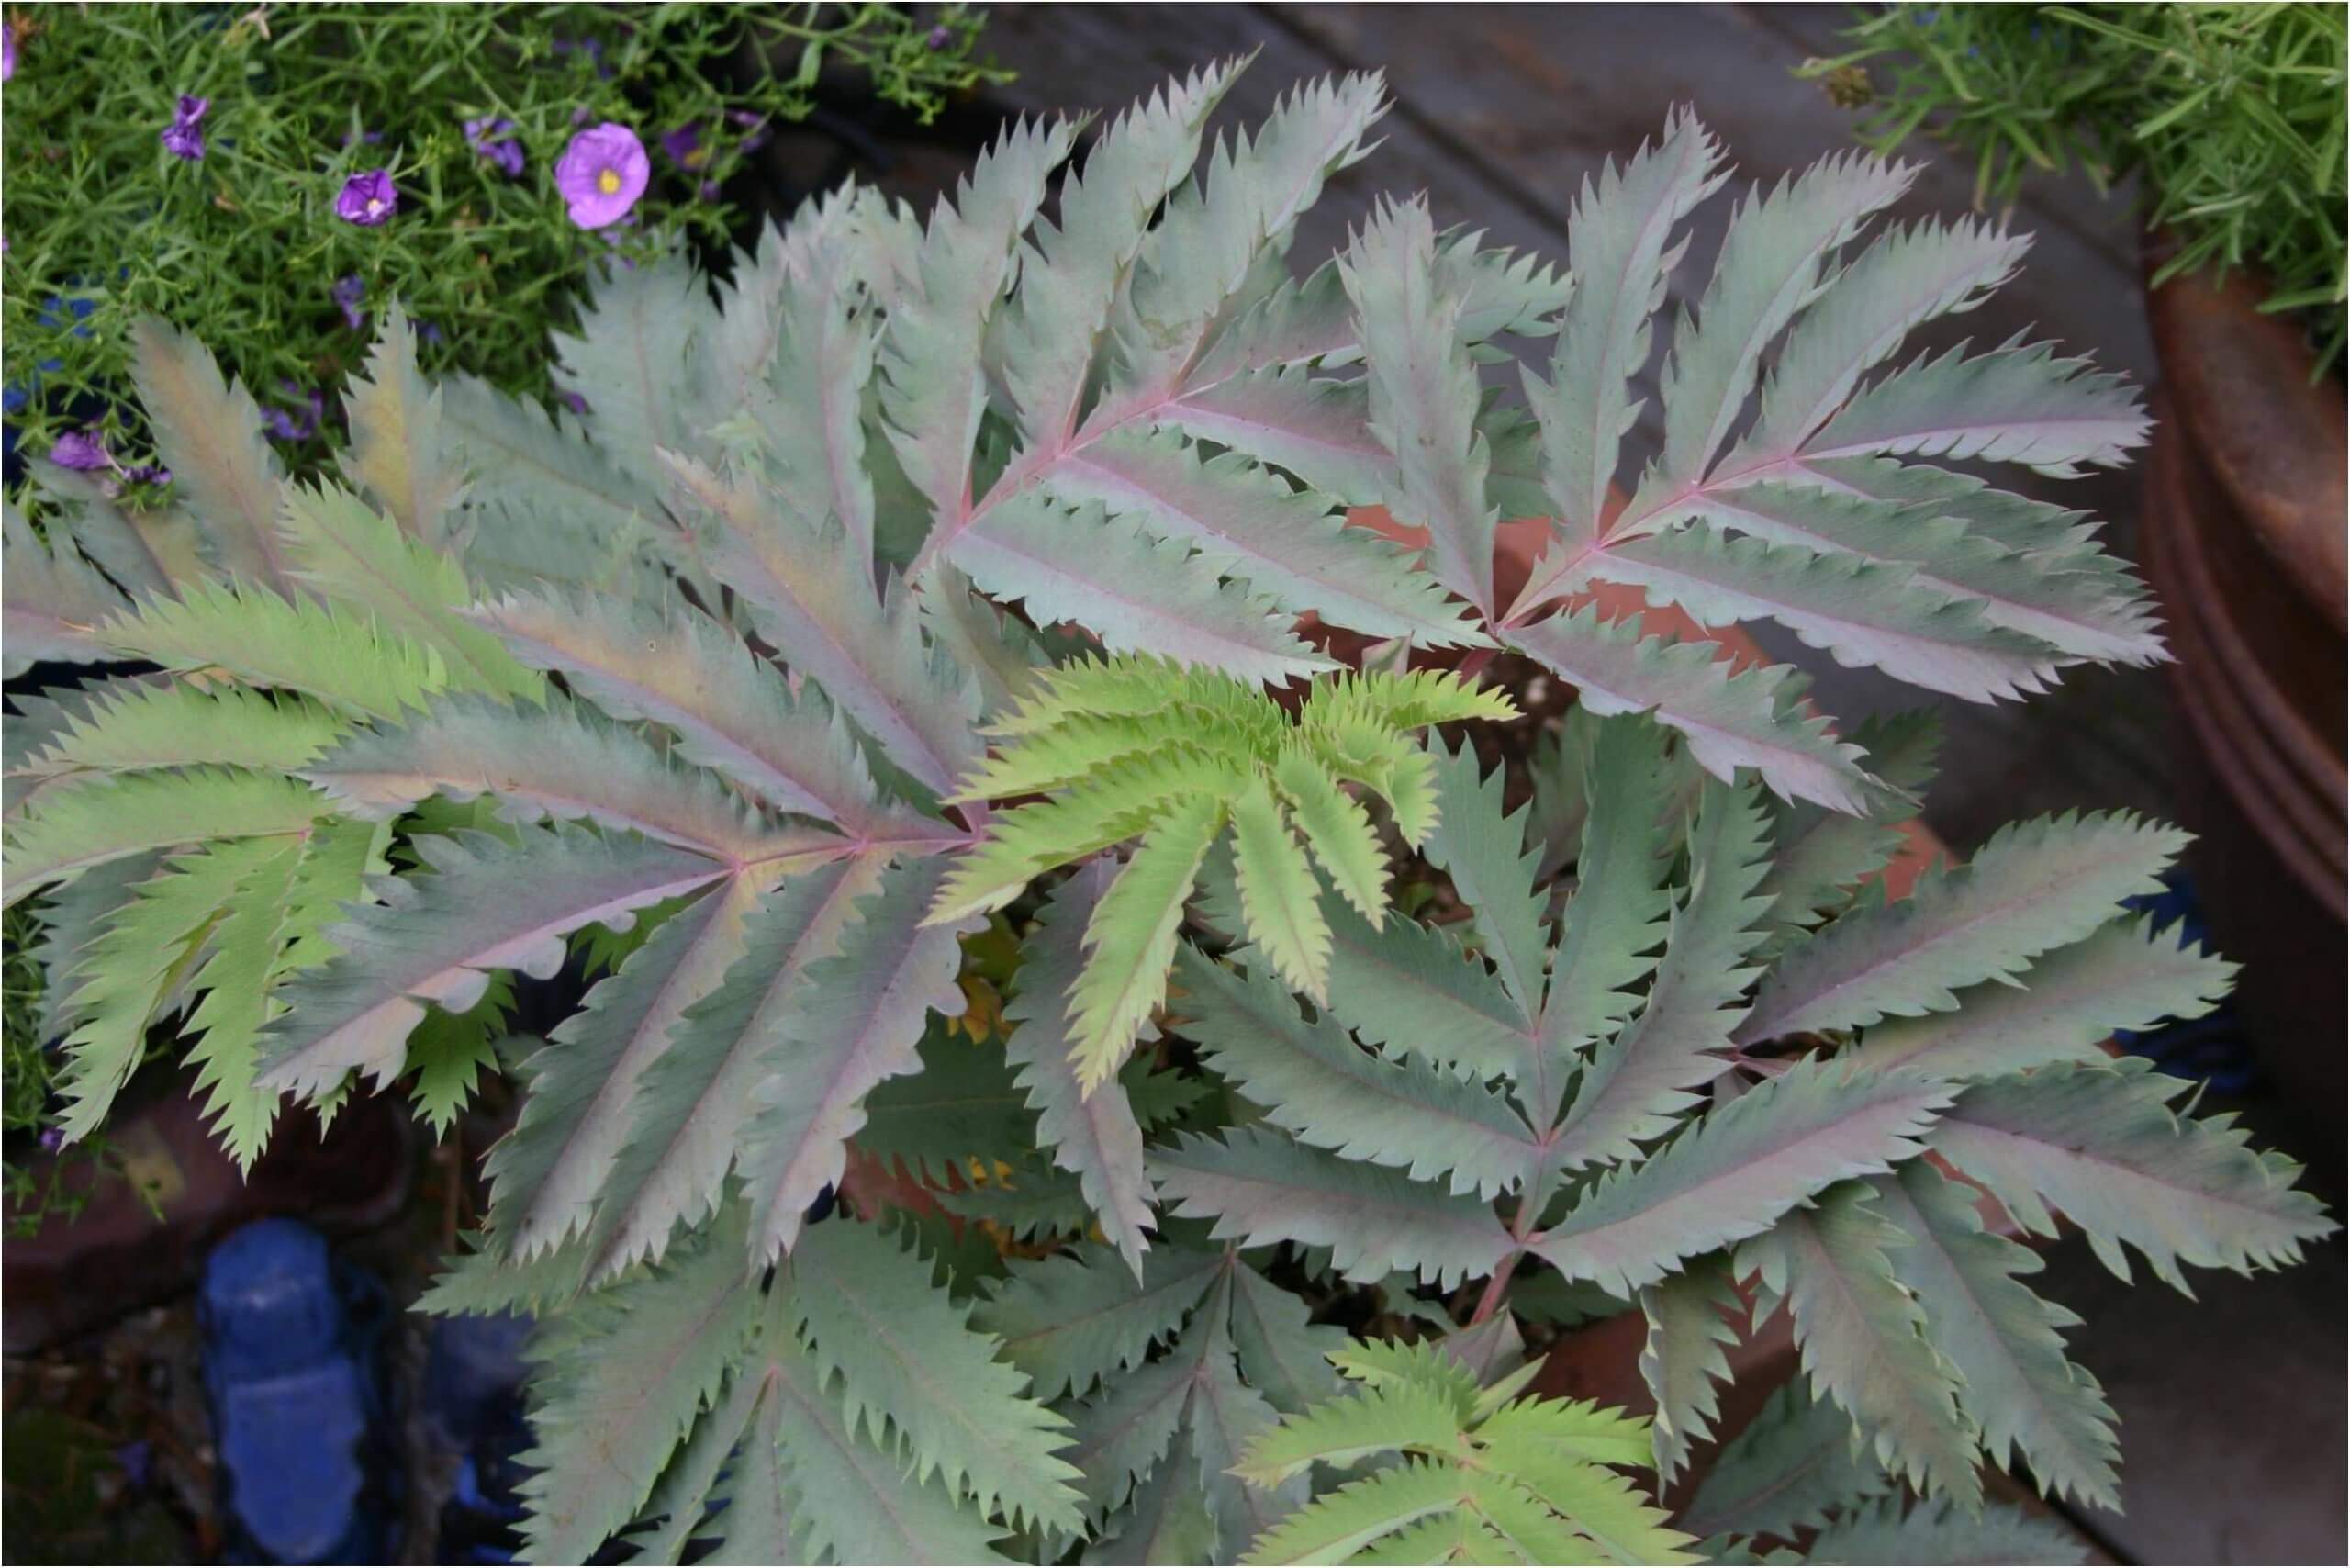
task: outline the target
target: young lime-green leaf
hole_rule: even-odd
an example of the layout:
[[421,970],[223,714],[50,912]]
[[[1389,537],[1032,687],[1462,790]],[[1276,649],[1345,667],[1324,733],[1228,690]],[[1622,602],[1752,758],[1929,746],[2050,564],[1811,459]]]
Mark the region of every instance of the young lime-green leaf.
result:
[[1143,842],[1098,902],[1086,929],[1087,964],[1071,993],[1074,1005],[1071,1055],[1088,1093],[1121,1067],[1139,1030],[1164,999],[1179,927],[1201,865],[1223,823],[1225,810],[1220,800],[1196,798],[1176,805],[1144,835]]
[[1291,987],[1318,1002],[1326,1002],[1330,942],[1328,924],[1320,908],[1320,885],[1270,785],[1259,776],[1231,804],[1237,883],[1248,935]]

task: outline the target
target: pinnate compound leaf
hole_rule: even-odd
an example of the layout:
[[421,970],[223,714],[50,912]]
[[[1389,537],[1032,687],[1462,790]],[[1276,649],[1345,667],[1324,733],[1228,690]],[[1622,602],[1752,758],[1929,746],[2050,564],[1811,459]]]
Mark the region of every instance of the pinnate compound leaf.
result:
[[1459,332],[1463,298],[1441,291],[1432,223],[1424,202],[1377,208],[1339,263],[1367,362],[1371,428],[1393,458],[1393,473],[1386,498],[1400,521],[1429,531],[1429,569],[1438,581],[1490,616],[1496,610],[1493,582],[1495,512],[1485,494],[1489,454],[1475,424],[1481,394],[1474,365]]
[[1255,1542],[1244,1562],[1252,1564],[1323,1563],[1345,1562],[1383,1538],[1434,1516],[1449,1515],[1461,1507],[1467,1479],[1449,1463],[1413,1459],[1325,1494]]
[[1668,277],[1687,247],[1687,238],[1673,243],[1675,226],[1728,175],[1718,168],[1719,145],[1685,109],[1670,117],[1659,144],[1644,148],[1620,168],[1609,162],[1580,192],[1570,224],[1569,266],[1578,281],[1562,318],[1548,384],[1528,375],[1528,398],[1541,422],[1544,483],[1555,503],[1560,531],[1576,543],[1601,533],[1603,510],[1617,471],[1622,436],[1639,412],[1628,384],[1649,359],[1652,317],[1663,301]]
[[1676,605],[1707,627],[1769,618],[1792,630],[1806,644],[1828,652],[1845,667],[1874,667],[1910,684],[1983,703],[2042,691],[2054,676],[2059,650],[2038,639],[1988,621],[1978,604],[1921,588],[1908,566],[1846,554],[1825,554],[1758,537],[1735,538],[1701,522],[1611,548],[1593,569],[1593,576],[1644,588],[1650,605]]
[[1215,798],[1199,797],[1174,806],[1144,836],[1141,844],[1096,903],[1085,931],[1086,967],[1069,993],[1073,1039],[1070,1053],[1080,1085],[1090,1093],[1117,1070],[1150,1014],[1163,1002],[1183,912],[1203,861],[1223,824],[1225,808]]
[[2067,1360],[2060,1331],[2081,1321],[2067,1310],[2041,1299],[2025,1281],[2043,1266],[2031,1249],[1986,1230],[1970,1188],[1948,1180],[1923,1160],[1869,1183],[1875,1206],[1908,1242],[1889,1252],[1894,1271],[1923,1311],[1927,1335],[1960,1377],[1960,1412],[1978,1429],[1988,1458],[2004,1467],[2015,1451],[2030,1463],[2046,1493],[2112,1509],[2120,1506],[2114,1414],[2094,1376]]
[[1854,909],[1787,955],[1764,980],[1736,1037],[1741,1045],[1796,1033],[1872,1025],[1888,1014],[1911,1015],[1955,1010],[1955,990],[1988,980],[2012,980],[2039,955],[2088,937],[2125,898],[2157,890],[2160,873],[2185,846],[2187,834],[2126,813],[2067,814],[2009,825],[1993,836],[1964,868],[1922,878],[1907,900]]
[[1797,1378],[1777,1388],[1753,1419],[1716,1454],[1680,1518],[1681,1528],[1704,1539],[1729,1533],[1791,1539],[1797,1530],[1820,1527],[1831,1513],[1884,1494],[1892,1483],[1860,1441],[1850,1417],[1830,1401],[1812,1395]]
[[2228,992],[2238,967],[2156,927],[2153,916],[2110,920],[2085,939],[2041,955],[2016,984],[1987,982],[1965,989],[1955,1012],[1887,1019],[1869,1028],[1852,1058],[1872,1068],[1902,1068],[1953,1079],[1992,1077],[2060,1061],[2099,1063],[2107,1058],[2101,1044],[2118,1030],[2143,1031],[2165,1019],[2190,1020],[2210,1012]]
[[916,260],[915,288],[892,307],[881,349],[882,406],[900,465],[944,526],[958,526],[968,508],[973,448],[988,398],[979,365],[984,337],[1016,260],[1016,243],[1046,198],[1048,175],[1071,151],[1079,127],[1072,121],[1013,125],[983,154],[951,202],[941,201],[934,211]]
[[131,771],[217,765],[272,773],[295,772],[344,733],[346,724],[319,705],[291,694],[279,700],[244,688],[125,680],[89,689],[87,703],[67,714],[64,725],[39,746],[35,766],[62,770]]
[[1236,882],[1246,924],[1257,948],[1290,988],[1320,1003],[1326,1003],[1330,938],[1328,924],[1320,905],[1322,887],[1270,785],[1260,775],[1231,803]]
[[1899,1498],[1886,1498],[1857,1510],[1819,1532],[1807,1550],[1803,1560],[1810,1563],[1863,1565],[1893,1562],[1941,1565],[2080,1564],[2091,1559],[2081,1537],[2054,1519],[2037,1518],[2010,1504],[1991,1502],[1977,1515],[1955,1501],[1922,1502],[1904,1511]]
[[716,769],[778,809],[817,817],[856,834],[873,827],[879,813],[871,776],[842,721],[813,693],[793,694],[781,672],[752,653],[733,632],[682,604],[661,611],[608,597],[507,597],[475,612],[522,663],[562,674],[570,687],[616,719],[654,721],[674,734],[684,758]]
[[326,934],[341,955],[320,969],[295,976],[284,990],[287,1010],[265,1036],[263,1085],[314,1097],[332,1090],[352,1070],[388,1083],[401,1070],[406,1038],[431,1002],[461,1013],[479,998],[491,970],[515,968],[541,979],[554,972],[565,958],[564,936],[590,923],[627,926],[638,909],[705,888],[724,874],[724,868],[699,855],[634,837],[607,838],[578,828],[523,829],[510,841],[478,833],[413,840],[426,873],[378,884],[385,902],[359,907],[349,921]]
[[1794,315],[1818,297],[1825,265],[1869,217],[1900,196],[1915,180],[1917,168],[1850,152],[1825,160],[1769,191],[1757,186],[1734,214],[1694,321],[1684,320],[1676,333],[1660,387],[1665,420],[1665,450],[1655,470],[1646,476],[1631,510],[1640,511],[1651,496],[1700,480],[1727,441],[1754,386],[1763,353]]
[[149,1027],[167,995],[188,972],[221,911],[240,885],[275,856],[280,845],[271,839],[254,838],[218,844],[172,860],[129,888],[128,896],[101,918],[72,970],[74,991],[66,1013],[79,1022],[63,1044],[65,1061],[59,1086],[65,1104],[58,1118],[59,1133],[68,1141],[79,1140],[98,1128],[117,1094],[142,1058]]
[[393,718],[451,684],[446,662],[435,646],[394,635],[367,616],[307,597],[290,599],[252,584],[209,581],[183,585],[176,599],[147,600],[98,628],[96,639],[119,654],[182,671],[225,670],[249,685],[306,694],[345,714]]
[[1632,1023],[1594,1052],[1561,1125],[1554,1159],[1561,1169],[1633,1158],[1639,1145],[1664,1135],[1698,1102],[1695,1091],[1726,1071],[1730,1033],[1743,1011],[1738,1002],[1760,969],[1746,963],[1761,941],[1769,901],[1754,893],[1768,862],[1767,820],[1755,789],[1737,790],[1708,778],[1690,835],[1689,889],[1671,914],[1667,945],[1646,1003]]
[[1292,994],[1265,973],[1240,977],[1186,945],[1178,951],[1182,1030],[1200,1043],[1210,1063],[1303,1144],[1333,1150],[1342,1159],[1404,1170],[1416,1181],[1443,1178],[1451,1191],[1490,1199],[1522,1183],[1539,1156],[1529,1129],[1498,1093],[1424,1063],[1391,1061],[1359,1047],[1329,1015],[1304,1019]]
[[837,953],[816,959],[783,1000],[787,1010],[759,1048],[753,1113],[742,1134],[738,1166],[753,1200],[754,1263],[790,1251],[801,1231],[804,1212],[845,1168],[846,1142],[865,1122],[864,1098],[880,1081],[919,1070],[919,1048],[929,1013],[958,1017],[968,1006],[956,981],[960,961],[959,935],[977,923],[926,926],[923,916],[937,893],[944,863],[930,858],[893,866],[840,935]]
[[1741,1307],[1729,1271],[1718,1259],[1701,1259],[1685,1270],[1641,1291],[1638,1301],[1649,1325],[1639,1361],[1642,1377],[1658,1406],[1652,1427],[1655,1467],[1662,1480],[1669,1484],[1686,1462],[1692,1446],[1707,1439],[1720,1412],[1716,1384],[1729,1382],[1730,1368],[1723,1347],[1737,1344],[1740,1335],[1730,1317]]
[[741,1355],[757,1323],[761,1299],[740,1271],[742,1221],[739,1207],[704,1236],[655,1269],[585,1297],[541,1329],[531,1353],[541,1368],[534,1383],[534,1447],[525,1460],[536,1472],[523,1483],[525,1556],[535,1563],[583,1562],[647,1500],[669,1456]]
[[266,587],[289,589],[288,563],[274,527],[284,472],[263,438],[261,410],[245,386],[224,377],[211,353],[197,341],[157,319],[146,318],[134,324],[132,375],[149,420],[157,456],[203,532],[208,557],[223,575]]
[[1835,1187],[1739,1249],[1737,1269],[1757,1275],[1757,1316],[1787,1307],[1813,1387],[1849,1411],[1883,1464],[1924,1492],[1955,1498],[1970,1509],[1981,1502],[1981,1484],[1975,1468],[1979,1432],[1957,1402],[1963,1377],[1929,1335],[1927,1315],[1897,1273],[1891,1253],[1911,1243],[1877,1210],[1864,1183]]
[[934,1288],[932,1265],[874,1226],[840,1220],[811,1227],[791,1254],[789,1312],[813,1349],[816,1365],[826,1379],[838,1374],[847,1425],[906,1456],[917,1483],[939,1473],[951,1488],[970,1493],[983,1513],[1001,1509],[1013,1521],[1074,1530],[1080,1523],[1076,1470],[1055,1453],[1069,1441],[1067,1422],[1026,1394],[1028,1376],[997,1357],[998,1340],[968,1327],[969,1310]]
[[1097,1384],[1140,1365],[1155,1344],[1171,1338],[1230,1264],[1215,1252],[1168,1246],[1154,1249],[1143,1261],[1139,1277],[1123,1266],[1113,1266],[1113,1251],[1095,1243],[1082,1243],[1071,1253],[1017,1262],[973,1312],[971,1325],[1003,1340],[1000,1354],[1031,1375],[1037,1398],[1091,1394]]
[[1581,704],[1600,716],[1648,711],[1685,736],[1689,753],[1706,770],[1728,781],[1740,767],[1754,767],[1774,792],[1852,813],[1865,809],[1874,780],[1862,769],[1859,748],[1833,740],[1824,720],[1802,717],[1788,689],[1792,666],[1774,666],[1732,674],[1708,644],[1674,643],[1641,633],[1638,617],[1605,622],[1595,606],[1588,606],[1510,632],[1511,644],[1577,688]]
[[745,877],[721,883],[667,918],[617,969],[589,991],[581,1009],[555,1026],[545,1047],[529,1057],[520,1071],[528,1086],[513,1132],[491,1148],[485,1166],[493,1187],[492,1225],[513,1256],[527,1258],[553,1248],[583,1225],[600,1198],[624,1191],[610,1184],[645,1072],[670,1047],[672,1030],[693,1004],[716,988],[727,967],[744,949],[745,913],[757,897],[758,883]]
[[638,734],[565,699],[551,696],[543,704],[515,707],[468,693],[435,698],[422,713],[397,724],[360,730],[299,771],[352,813],[374,820],[395,818],[436,793],[457,802],[493,794],[504,821],[589,820],[609,831],[634,833],[729,862],[815,859],[837,853],[845,846],[828,832],[771,828],[710,774],[676,763]]
[[1213,566],[1196,566],[1180,535],[1157,541],[1128,518],[1111,517],[1093,502],[1073,512],[1032,490],[992,505],[957,537],[946,558],[997,599],[1022,604],[1033,624],[1071,622],[1091,632],[1110,651],[1139,653],[1211,667],[1248,680],[1279,682],[1335,667],[1291,631],[1292,617],[1282,613],[1272,599],[1240,585],[1217,581]]
[[2172,1104],[2189,1086],[2135,1058],[2106,1065],[2056,1063],[1967,1087],[1931,1137],[1932,1147],[1964,1176],[1988,1189],[2025,1229],[2046,1237],[2056,1234],[2053,1210],[2081,1227],[2099,1259],[2121,1279],[2131,1278],[2124,1243],[2140,1250],[2159,1278],[2190,1295],[2180,1266],[2223,1267],[2246,1273],[2299,1260],[2303,1247],[2337,1230],[2314,1196],[2293,1186],[2300,1169],[2281,1154],[2255,1152],[2232,1116],[2185,1117]]
[[1457,751],[1438,742],[1433,753],[1438,821],[1423,851],[1431,864],[1448,873],[1461,902],[1466,904],[1504,986],[1528,1018],[1543,1012],[1547,948],[1546,892],[1536,886],[1537,857],[1526,849],[1526,810],[1505,816],[1502,808],[1503,771],[1481,778],[1477,756],[1465,741]]
[[1469,1275],[1490,1274],[1511,1247],[1509,1235],[1486,1204],[1389,1170],[1361,1168],[1262,1128],[1238,1128],[1220,1140],[1188,1135],[1150,1153],[1150,1170],[1162,1199],[1175,1202],[1181,1216],[1215,1219],[1214,1238],[1254,1246],[1283,1241],[1333,1249],[1333,1267],[1357,1283],[1375,1283],[1397,1269],[1416,1268],[1424,1279],[1449,1285]]
[[1460,1433],[1461,1420],[1458,1407],[1448,1394],[1415,1382],[1402,1382],[1358,1387],[1344,1397],[1326,1402],[1259,1435],[1248,1448],[1238,1468],[1243,1479],[1267,1487],[1304,1473],[1317,1463],[1347,1469],[1369,1458],[1415,1448],[1442,1450],[1451,1447]]
[[7,831],[7,902],[14,902],[54,882],[73,879],[94,867],[134,855],[208,840],[289,838],[305,832],[331,807],[326,797],[295,778],[240,769],[202,767],[118,777],[42,798],[17,817]]
[[747,603],[753,623],[789,667],[814,682],[900,768],[934,792],[945,793],[979,753],[971,727],[978,691],[923,644],[916,608],[901,591],[885,599],[875,588],[869,567],[852,559],[837,524],[812,523],[789,515],[776,494],[738,476],[722,476],[694,459],[666,452],[664,461],[687,510],[709,520],[712,539],[706,549],[709,564]]
[[1804,1061],[1703,1116],[1644,1162],[1599,1181],[1561,1222],[1528,1244],[1571,1280],[1589,1280],[1623,1295],[1673,1273],[1682,1260],[1766,1230],[1780,1215],[1839,1180],[1879,1172],[1920,1152],[1934,1113],[1950,1103],[1951,1093],[1939,1083],[1905,1075],[1859,1074],[1831,1062]]
[[1153,1221],[1151,1192],[1145,1170],[1142,1131],[1122,1084],[1106,1080],[1087,1090],[1072,1055],[1074,995],[1083,967],[1082,937],[1114,870],[1111,860],[1097,857],[1056,890],[1023,946],[1018,992],[1004,1011],[1011,1028],[1003,1047],[1037,1119],[1036,1140],[1060,1168],[1075,1174],[1105,1238],[1115,1247],[1130,1270],[1139,1271],[1149,1246],[1145,1233]]
[[125,595],[63,538],[53,546],[35,533],[14,502],[8,502],[1,526],[0,567],[0,614],[5,614],[5,670],[11,678],[42,660],[84,664],[104,663],[112,655],[94,630],[127,607]]

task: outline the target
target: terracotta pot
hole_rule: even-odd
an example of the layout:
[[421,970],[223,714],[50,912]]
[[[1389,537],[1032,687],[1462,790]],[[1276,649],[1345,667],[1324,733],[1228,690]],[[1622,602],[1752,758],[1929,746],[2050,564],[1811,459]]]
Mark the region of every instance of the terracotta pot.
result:
[[2344,1000],[2339,976],[2345,901],[2344,623],[2345,399],[2342,381],[2331,375],[2312,384],[2313,354],[2288,319],[2259,315],[2260,283],[2239,274],[2223,286],[2181,277],[2149,292],[2149,318],[2165,375],[2146,470],[2143,557],[2165,613],[2177,662],[2167,671],[2187,731],[2175,782],[2182,821],[2199,836],[2188,857],[2216,945],[2244,963],[2235,1002],[2266,1070],[2314,1122],[2331,1123],[2345,1092]]
[[2144,562],[2165,609],[2177,661],[2169,674],[2195,740],[2232,799],[2288,875],[2337,923],[2344,914],[2344,813],[2350,796],[2344,734],[2345,404],[2342,383],[2329,375],[2311,384],[2314,356],[2289,319],[2259,315],[2262,286],[2240,273],[2224,285],[2182,276],[2149,292],[2149,319],[2165,375],[2155,434],[2146,468]]

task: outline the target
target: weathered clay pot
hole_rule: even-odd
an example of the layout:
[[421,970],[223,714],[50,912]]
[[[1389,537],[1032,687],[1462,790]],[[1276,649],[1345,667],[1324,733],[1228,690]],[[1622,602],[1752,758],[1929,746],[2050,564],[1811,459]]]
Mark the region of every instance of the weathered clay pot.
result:
[[2165,376],[2146,474],[2143,566],[2162,601],[2177,661],[2168,671],[2187,735],[2174,783],[2182,822],[2199,835],[2188,857],[2217,946],[2244,963],[2235,1003],[2266,1069],[2295,1103],[2330,1122],[2345,1092],[2344,1004],[2340,966],[2345,899],[2344,390],[2334,375],[2312,382],[2313,354],[2289,319],[2258,314],[2261,284],[2239,274],[2223,286],[2181,277],[2149,292],[2149,317]]

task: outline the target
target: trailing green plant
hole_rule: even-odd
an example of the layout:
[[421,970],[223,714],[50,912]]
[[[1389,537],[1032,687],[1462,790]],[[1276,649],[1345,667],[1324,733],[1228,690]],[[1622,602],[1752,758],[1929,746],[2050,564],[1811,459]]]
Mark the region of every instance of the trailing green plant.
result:
[[[951,5],[923,17],[893,6],[315,5],[83,6],[29,3],[8,7],[12,73],[7,87],[5,354],[11,448],[45,457],[59,436],[92,429],[129,473],[150,465],[150,443],[128,379],[135,322],[160,314],[196,335],[271,406],[280,440],[309,461],[328,451],[312,393],[331,389],[364,352],[388,300],[401,299],[423,326],[427,364],[482,375],[505,391],[544,395],[549,331],[569,328],[599,263],[667,255],[683,240],[721,247],[745,223],[738,175],[776,127],[809,115],[820,70],[856,70],[878,96],[928,120],[953,95],[997,74],[973,58],[979,16]],[[569,218],[554,170],[582,123],[632,126],[648,153],[649,185],[622,225],[588,232]],[[387,220],[358,223],[338,215],[336,200],[348,177],[386,170],[397,196]],[[767,63],[731,84],[723,71],[745,53]]]
[[1847,31],[1851,50],[1805,63],[1804,74],[1823,78],[1840,103],[1866,111],[1859,130],[1864,143],[1886,154],[1921,129],[1975,159],[1977,205],[2011,205],[2026,176],[2079,167],[2100,189],[2135,174],[2148,221],[2181,241],[2154,276],[2257,265],[2273,286],[2265,310],[2306,312],[2329,365],[2341,354],[2350,288],[2350,232],[2345,232],[2344,162],[2350,150],[2350,28],[2340,7],[2322,5],[1898,5],[1874,9]]
[[[95,666],[90,684],[25,700],[8,725],[8,899],[38,898],[72,1134],[92,1130],[151,1037],[183,1047],[240,1157],[259,1148],[282,1093],[324,1103],[397,1081],[445,1117],[497,1058],[507,976],[581,965],[594,986],[520,1066],[519,1120],[487,1159],[489,1212],[424,1307],[537,1314],[529,1554],[781,1560],[1673,1560],[1818,1530],[1815,1552],[2057,1552],[2038,1529],[1983,1502],[1977,1462],[2021,1462],[2048,1492],[2111,1500],[2112,1416],[2029,1282],[2032,1254],[1977,1217],[1978,1186],[2034,1233],[2067,1216],[2117,1269],[2279,1265],[2332,1227],[2285,1161],[2176,1106],[2184,1085],[2098,1050],[2108,1032],[2211,1006],[2231,968],[2119,913],[2177,853],[2179,834],[2123,815],[2022,823],[1893,904],[1864,893],[1930,768],[1931,726],[1903,718],[1834,736],[1787,666],[1742,672],[1583,602],[1604,578],[1715,622],[1770,614],[1836,655],[1978,700],[2035,689],[2068,662],[2160,657],[2137,583],[2082,520],[1921,460],[2113,463],[2144,429],[2128,388],[2039,344],[1883,366],[1915,324],[1971,304],[2014,268],[2021,243],[1979,224],[1859,234],[1908,173],[1850,157],[1747,200],[1663,375],[1664,453],[1610,500],[1680,222],[1722,179],[1694,118],[1584,193],[1566,277],[1392,205],[1304,280],[1283,259],[1295,218],[1365,147],[1382,102],[1374,76],[1312,84],[1191,173],[1234,67],[1202,71],[1102,128],[1040,218],[1077,126],[1014,126],[926,223],[862,190],[817,202],[712,285],[672,261],[609,280],[555,372],[588,411],[551,415],[466,377],[429,383],[397,315],[358,384],[341,482],[288,482],[245,395],[186,337],[148,330],[141,373],[190,390],[156,412],[177,504],[128,512],[93,488],[69,536],[6,528],[7,654]],[[1714,1424],[1740,1283],[1793,1321],[1813,1392],[1738,1439],[1678,1523],[1626,1471],[1679,1472]],[[1534,1352],[1561,1321],[1642,1311],[1656,1420],[1538,1398]],[[1579,691],[1515,812],[1461,732],[1516,711],[1473,680],[1506,647]],[[1513,603],[1495,592],[1494,521],[1554,514],[1553,547]],[[1480,386],[1503,335],[1557,340],[1520,415]],[[1375,500],[1428,537],[1415,552],[1343,518]],[[1380,643],[1349,673],[1306,618]]]

